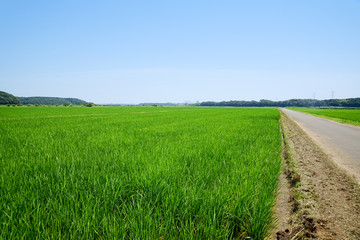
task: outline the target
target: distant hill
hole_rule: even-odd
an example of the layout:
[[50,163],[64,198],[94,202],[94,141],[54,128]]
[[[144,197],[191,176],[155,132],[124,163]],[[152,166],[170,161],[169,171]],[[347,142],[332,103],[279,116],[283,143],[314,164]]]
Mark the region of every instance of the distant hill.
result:
[[1,91],[0,92],[0,105],[11,104],[20,104],[20,103],[19,99],[11,94]]
[[45,105],[56,104],[62,105],[60,104],[69,104],[78,105],[82,104],[86,104],[90,103],[83,100],[75,98],[69,98],[49,97],[41,97],[35,96],[37,97],[18,97],[19,101],[20,99],[21,104],[41,104]]

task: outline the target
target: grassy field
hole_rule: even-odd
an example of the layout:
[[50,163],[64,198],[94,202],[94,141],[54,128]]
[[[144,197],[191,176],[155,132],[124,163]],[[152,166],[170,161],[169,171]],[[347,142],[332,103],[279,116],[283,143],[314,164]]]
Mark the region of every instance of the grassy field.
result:
[[329,109],[309,108],[290,108],[290,109],[302,112],[307,113],[321,117],[322,117],[343,123],[345,123],[360,126],[360,109]]
[[68,238],[75,239],[215,239],[243,238],[264,239],[274,225],[273,207],[277,192],[277,182],[281,167],[281,137],[279,122],[280,115],[278,109],[258,108],[221,108],[105,107],[37,107],[18,107],[14,108],[0,107],[0,239]]

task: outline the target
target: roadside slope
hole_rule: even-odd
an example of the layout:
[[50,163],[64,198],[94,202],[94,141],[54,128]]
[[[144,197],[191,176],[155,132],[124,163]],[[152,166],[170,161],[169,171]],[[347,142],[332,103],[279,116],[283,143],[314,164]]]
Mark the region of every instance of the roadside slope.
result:
[[286,163],[286,170],[291,189],[292,215],[290,219],[291,226],[290,233],[278,239],[307,239],[311,238],[322,239],[360,239],[360,188],[345,172],[337,167],[328,157],[295,122],[290,119],[286,114],[282,113],[282,124],[285,140],[287,152]]

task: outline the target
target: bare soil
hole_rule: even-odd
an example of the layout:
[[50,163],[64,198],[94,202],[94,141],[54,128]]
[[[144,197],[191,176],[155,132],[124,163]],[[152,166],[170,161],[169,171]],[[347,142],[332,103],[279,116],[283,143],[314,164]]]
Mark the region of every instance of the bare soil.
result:
[[280,195],[278,199],[278,206],[276,212],[279,218],[278,231],[274,235],[274,239],[360,239],[360,188],[356,181],[347,175],[344,170],[338,168],[336,164],[325,154],[299,126],[286,115],[282,112],[282,127],[284,138],[284,175],[287,180],[287,183],[280,179]]

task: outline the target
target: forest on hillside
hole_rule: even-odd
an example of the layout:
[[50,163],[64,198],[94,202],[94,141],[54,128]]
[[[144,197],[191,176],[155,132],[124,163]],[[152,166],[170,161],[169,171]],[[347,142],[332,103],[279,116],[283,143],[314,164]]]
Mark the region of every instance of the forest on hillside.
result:
[[47,105],[60,104],[58,105],[65,104],[71,104],[76,105],[87,104],[89,103],[85,101],[80,99],[74,98],[68,98],[50,97],[18,97],[22,105],[23,104],[32,104]]
[[19,99],[11,94],[1,91],[0,92],[0,105],[11,104],[20,104],[20,103]]
[[38,96],[34,97],[17,97],[11,94],[6,92],[0,91],[0,105],[13,104],[17,105],[22,104],[27,105],[31,104],[44,105],[68,105],[72,104],[72,105],[93,104],[77,98],[71,98],[49,97],[42,97]]

